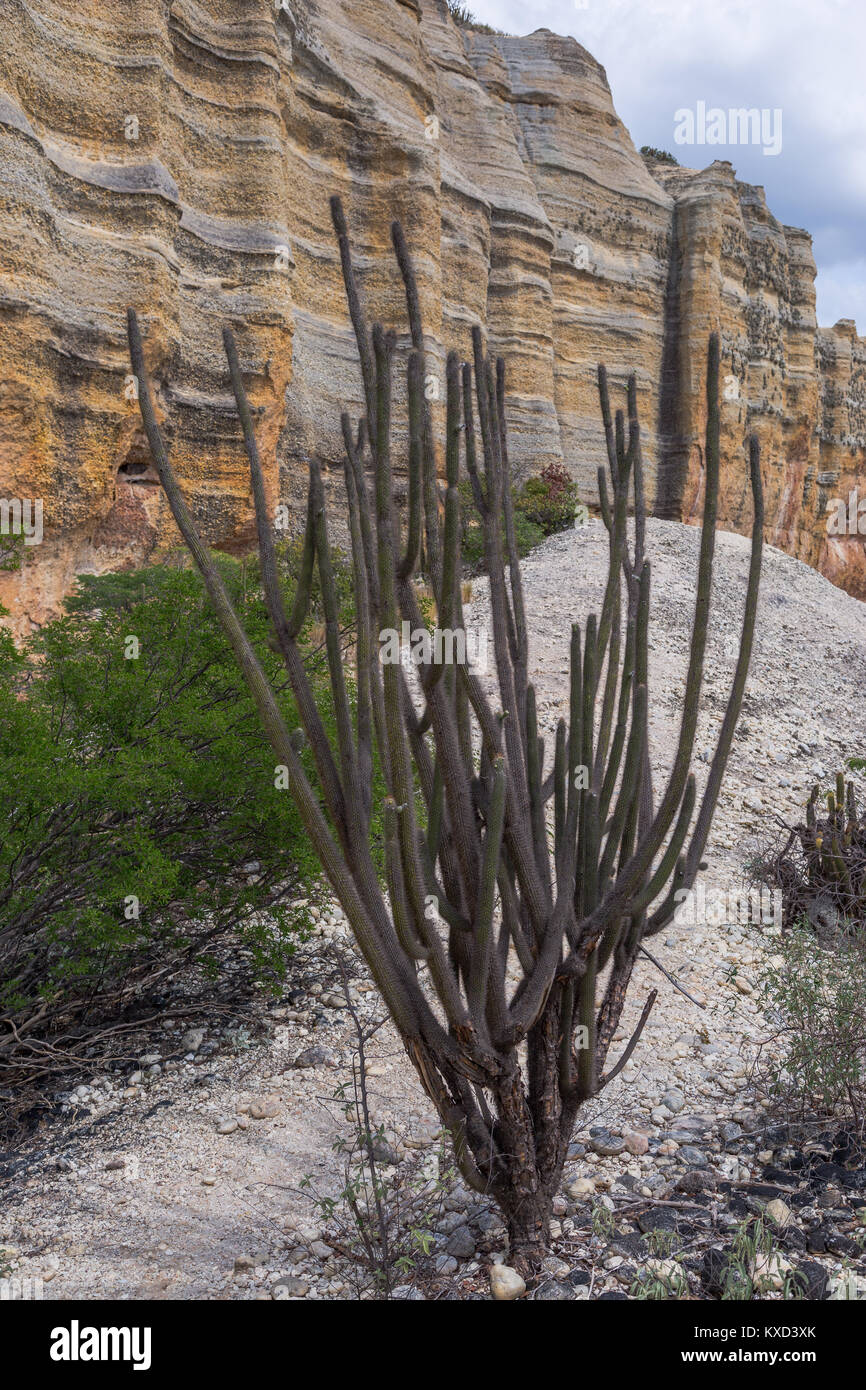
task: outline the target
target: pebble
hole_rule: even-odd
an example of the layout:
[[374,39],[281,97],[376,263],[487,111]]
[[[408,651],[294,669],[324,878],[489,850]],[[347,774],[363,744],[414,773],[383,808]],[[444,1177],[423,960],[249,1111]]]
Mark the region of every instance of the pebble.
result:
[[310,1286],[306,1280],[293,1276],[283,1276],[272,1285],[271,1298],[277,1300],[284,1300],[291,1297],[305,1297],[309,1292]]
[[705,1153],[696,1147],[691,1145],[686,1145],[680,1148],[678,1156],[681,1161],[695,1168],[704,1168],[708,1166],[708,1159]]
[[778,1228],[784,1229],[792,1225],[794,1220],[793,1214],[785,1202],[780,1198],[775,1198],[768,1203],[766,1209],[767,1214]]
[[490,1285],[492,1298],[496,1301],[512,1301],[522,1296],[526,1291],[526,1285],[524,1280],[518,1272],[509,1266],[502,1264],[493,1264],[490,1269]]
[[447,1254],[458,1259],[469,1259],[475,1254],[476,1246],[475,1240],[468,1226],[464,1224],[457,1227],[450,1236],[445,1247]]

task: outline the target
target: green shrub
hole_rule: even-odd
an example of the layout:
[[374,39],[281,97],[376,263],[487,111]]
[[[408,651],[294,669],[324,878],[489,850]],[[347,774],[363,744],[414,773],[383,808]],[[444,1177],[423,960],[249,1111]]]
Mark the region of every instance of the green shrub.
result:
[[[196,571],[170,563],[138,572],[82,577],[62,619],[49,623],[21,653],[0,630],[0,1085],[53,1042],[74,1051],[95,1022],[117,1016],[151,990],[160,994],[181,971],[203,984],[227,957],[247,964],[246,977],[275,983],[282,977],[303,920],[289,914],[287,898],[312,891],[320,873],[290,793],[275,786],[274,760],[249,694]],[[290,729],[300,723],[280,659],[274,654],[256,567],[218,556],[219,571],[241,609],[260,658],[276,685]],[[333,732],[316,596],[301,640],[315,698]],[[336,566],[347,628],[353,615],[347,566],[338,555]],[[288,588],[297,569],[298,548],[286,545],[279,556]]]
[[[468,479],[463,479],[459,485],[461,516],[461,555],[464,566],[472,573],[480,573],[484,568],[484,541],[481,520],[477,511]],[[519,556],[523,558],[545,538],[545,532],[518,509],[518,500],[516,490],[513,494],[515,537]],[[505,544],[505,524],[503,516],[502,523],[503,547]]]
[[859,1129],[866,1118],[866,952],[860,942],[850,938],[837,939],[830,948],[820,944],[809,924],[803,919],[773,943],[774,954],[768,957],[760,981],[760,993],[765,1010],[775,1026],[774,1034],[762,1051],[757,1078],[766,1091],[789,1112],[849,1115]]
[[544,537],[566,529],[574,524],[578,509],[578,494],[576,485],[565,468],[555,463],[549,463],[537,477],[529,478],[515,498],[515,509],[526,521],[539,528]]
[[651,158],[659,162],[679,167],[679,162],[669,151],[645,145],[640,148],[640,154],[646,158]]
[[448,11],[451,17],[459,27],[487,34],[500,34],[504,32],[477,20],[472,12],[459,0],[446,0]]

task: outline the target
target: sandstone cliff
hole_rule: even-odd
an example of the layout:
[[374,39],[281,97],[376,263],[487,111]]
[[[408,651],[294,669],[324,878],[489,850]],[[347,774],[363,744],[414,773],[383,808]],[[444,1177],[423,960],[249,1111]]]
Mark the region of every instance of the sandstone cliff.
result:
[[433,371],[442,372],[447,347],[466,351],[476,322],[508,363],[513,458],[522,469],[563,458],[591,503],[602,447],[594,369],[603,358],[618,391],[630,369],[637,371],[650,493],[660,515],[691,519],[700,508],[703,363],[708,332],[720,328],[730,397],[724,404],[725,450],[721,523],[734,530],[749,526],[743,440],[748,426],[763,437],[768,539],[806,560],[854,593],[866,596],[863,540],[826,536],[825,504],[855,486],[866,464],[866,345],[850,322],[816,328],[810,237],[773,219],[761,190],[742,185],[726,163],[698,172],[645,163],[616,115],[604,70],[578,43],[543,30],[523,39],[484,35],[455,28],[440,0],[116,0],[0,0],[4,39],[0,70],[0,498],[44,498],[44,540],[24,549],[21,569],[0,573],[0,596],[22,631],[54,612],[77,572],[140,564],[177,541],[149,460],[129,386],[123,309],[138,308],[173,460],[208,541],[229,550],[245,549],[252,533],[249,485],[221,349],[221,324],[236,326],[273,497],[297,506],[309,455],[340,465],[339,412],[360,402],[360,383],[328,210],[334,191],[345,200],[367,305],[405,337],[405,314],[388,242],[390,218],[402,218],[416,255]]

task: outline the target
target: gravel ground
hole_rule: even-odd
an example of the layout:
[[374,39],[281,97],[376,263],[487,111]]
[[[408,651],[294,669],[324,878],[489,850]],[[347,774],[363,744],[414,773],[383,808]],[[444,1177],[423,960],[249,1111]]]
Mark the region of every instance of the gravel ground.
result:
[[[246,1299],[355,1297],[349,1268],[325,1243],[303,1178],[333,1192],[341,1163],[331,1146],[347,1130],[333,1092],[350,1074],[354,1031],[328,957],[329,940],[346,940],[341,912],[326,904],[281,1002],[253,1006],[245,1023],[141,1035],[141,1061],[131,1076],[104,1064],[65,1091],[62,1108],[15,1149],[1,1155],[0,1262],[13,1276],[42,1278],[45,1298]],[[652,952],[693,998],[687,998],[647,959],[639,962],[618,1041],[628,1038],[651,987],[660,996],[631,1063],[583,1117],[557,1210],[556,1249],[538,1298],[625,1296],[638,1247],[664,1194],[688,1193],[706,1225],[708,1188],[751,1183],[790,1154],[783,1137],[776,1145],[746,1081],[765,1027],[752,986],[766,940],[748,926],[682,923],[655,938]],[[707,895],[738,890],[744,863],[777,822],[796,820],[814,781],[831,776],[848,756],[866,751],[866,608],[802,564],[771,548],[766,553],[756,644],[744,708],[706,857]],[[608,542],[599,522],[547,541],[524,562],[532,668],[544,734],[566,710],[569,626],[600,604]],[[676,523],[650,520],[647,530],[653,577],[650,667],[651,747],[657,794],[671,760],[677,732],[692,612],[699,532]],[[428,1297],[487,1297],[487,1264],[502,1252],[502,1228],[487,1207],[457,1187],[444,1202],[431,1269],[421,1281]],[[699,791],[734,667],[749,555],[747,539],[719,532],[711,632],[697,744]],[[400,1159],[436,1155],[439,1126],[388,1024],[369,1047],[374,1109]],[[840,1272],[846,1231],[859,1222],[858,1208],[841,1202],[827,1174],[823,1190],[800,1202],[795,1248],[815,1256],[832,1281]],[[380,1018],[382,1006],[355,958],[351,996],[364,1020]],[[635,1221],[620,1237],[590,1226],[591,1206],[634,1212]],[[823,1252],[809,1233],[821,1208],[836,1213],[835,1235]],[[726,1211],[714,1229],[691,1236],[698,1256],[734,1218]],[[483,622],[485,583],[475,581],[469,621]]]

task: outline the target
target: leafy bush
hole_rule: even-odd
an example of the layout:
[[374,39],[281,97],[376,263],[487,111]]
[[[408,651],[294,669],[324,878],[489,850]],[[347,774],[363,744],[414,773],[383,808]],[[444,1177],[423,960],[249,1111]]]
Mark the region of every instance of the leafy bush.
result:
[[473,13],[459,0],[446,0],[448,11],[451,17],[459,27],[487,34],[501,34],[503,31],[497,29],[476,19]]
[[[291,893],[309,894],[319,871],[290,793],[275,786],[274,759],[255,708],[196,571],[170,563],[139,572],[82,577],[63,617],[47,625],[20,654],[0,629],[0,1083],[27,1073],[49,1071],[60,1053],[76,1052],[95,1023],[122,1016],[127,1008],[195,964],[198,982],[212,978],[230,939],[234,964],[247,963],[247,976],[274,982],[281,978],[302,922],[291,918],[285,902]],[[280,702],[290,729],[300,722],[279,661],[269,648],[269,623],[254,567],[219,556],[219,570],[243,614],[260,659],[280,688]],[[315,699],[332,727],[316,596],[302,639]],[[336,558],[345,620],[351,622],[351,587],[344,562]],[[298,547],[285,546],[280,557],[287,588],[298,568]]]
[[866,953],[861,942],[849,939],[837,940],[831,949],[818,943],[809,923],[800,921],[781,937],[761,976],[760,989],[765,1010],[776,1025],[775,1035],[762,1050],[757,1078],[762,1087],[790,1113],[792,1106],[802,1115],[816,1112],[834,1115],[844,1111],[861,1130],[866,1118]]
[[679,167],[679,162],[669,151],[645,145],[640,148],[640,154],[646,158],[651,158],[659,162]]
[[[461,515],[461,554],[464,565],[472,573],[479,573],[485,568],[483,527],[474,500],[469,480],[463,479],[459,486]],[[519,510],[517,493],[513,491],[515,539],[519,556],[523,558],[545,538],[544,531]],[[504,516],[502,523],[503,547],[506,545]]]
[[538,527],[545,536],[567,529],[574,524],[578,508],[578,494],[576,485],[565,468],[555,463],[549,463],[537,477],[529,478],[515,499],[515,509],[531,524]]

